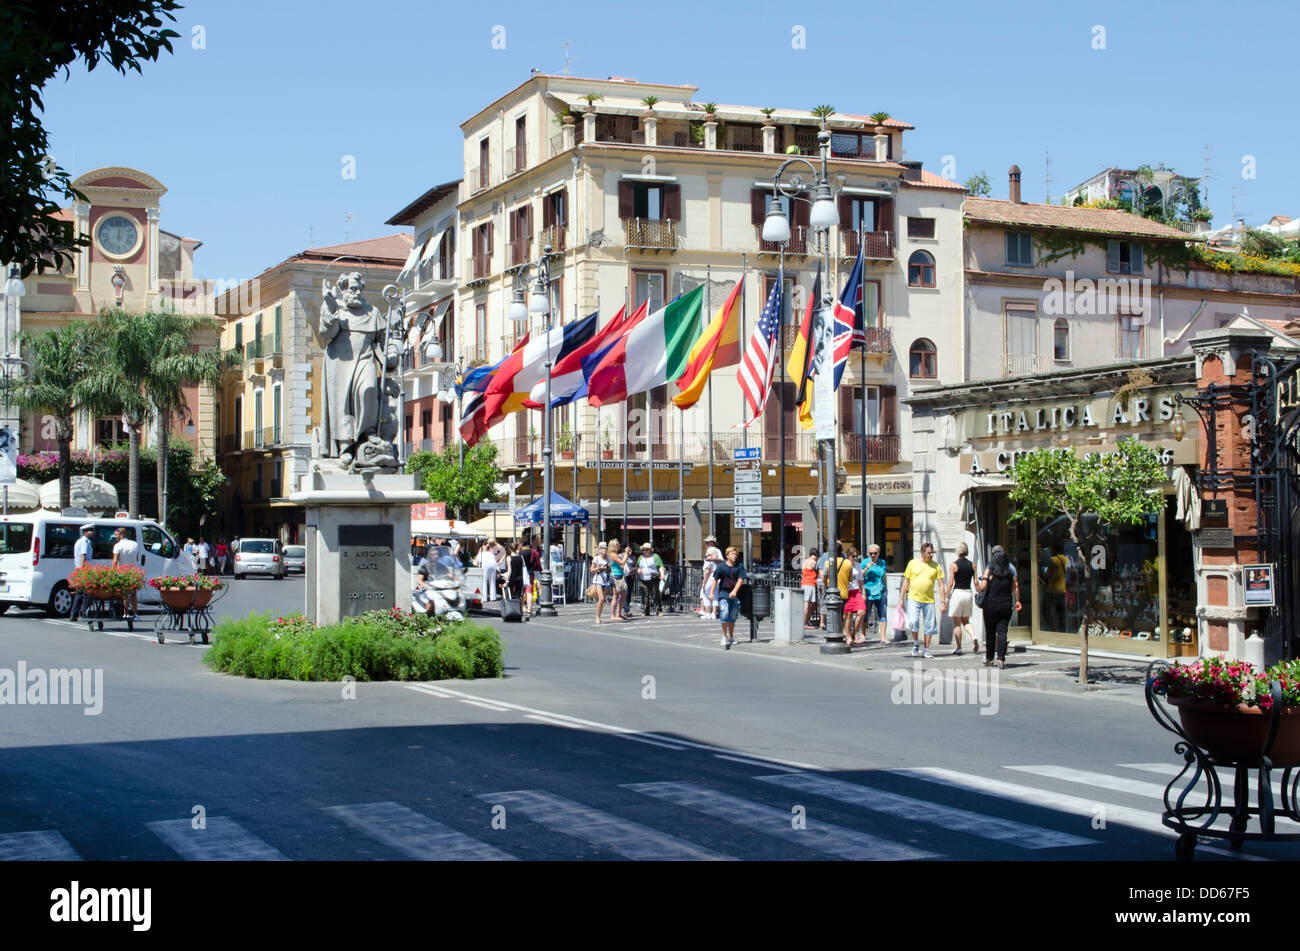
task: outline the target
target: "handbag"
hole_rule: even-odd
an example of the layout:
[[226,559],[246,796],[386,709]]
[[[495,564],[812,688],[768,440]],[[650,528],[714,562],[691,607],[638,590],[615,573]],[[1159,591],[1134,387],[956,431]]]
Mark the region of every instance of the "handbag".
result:
[[977,589],[974,595],[974,603],[976,607],[983,609],[987,598],[987,593],[988,589],[987,584],[987,576],[984,580],[986,581],[986,585],[984,589]]

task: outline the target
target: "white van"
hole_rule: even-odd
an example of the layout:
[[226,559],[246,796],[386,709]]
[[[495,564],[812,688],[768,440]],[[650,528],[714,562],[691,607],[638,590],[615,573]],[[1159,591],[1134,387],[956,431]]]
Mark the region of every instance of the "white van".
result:
[[146,585],[137,596],[141,604],[160,603],[159,592],[146,583],[156,576],[195,574],[194,563],[176,541],[153,520],[67,516],[47,510],[0,517],[0,615],[13,605],[45,608],[52,617],[68,617],[74,595],[67,585],[67,578],[73,569],[73,549],[84,524],[94,525],[91,564],[111,564],[115,529],[125,527],[128,536],[141,544]]

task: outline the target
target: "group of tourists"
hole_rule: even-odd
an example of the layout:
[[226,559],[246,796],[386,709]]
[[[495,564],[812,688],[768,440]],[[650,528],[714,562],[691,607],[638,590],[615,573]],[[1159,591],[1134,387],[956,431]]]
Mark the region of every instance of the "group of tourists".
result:
[[631,587],[630,582],[634,579],[640,589],[644,617],[650,617],[652,608],[656,616],[663,616],[663,593],[667,590],[668,574],[664,560],[649,542],[642,544],[639,555],[634,556],[631,548],[615,539],[599,543],[590,563],[590,585],[585,593],[596,601],[595,624],[601,624],[604,607],[607,601],[610,606],[610,622],[628,622]]
[[[485,601],[495,601],[504,596],[520,603],[524,617],[531,617],[536,611],[540,596],[537,587],[543,566],[543,556],[540,537],[535,536],[527,543],[522,539],[515,539],[504,545],[495,538],[489,538],[480,548],[473,563],[483,571],[483,590]],[[561,584],[564,576],[564,558],[562,546],[558,542],[550,547],[551,575]]]
[[196,543],[194,537],[188,537],[183,547],[195,565],[198,573],[206,575],[224,575],[233,570],[232,553],[238,551],[238,541],[237,537],[230,546],[224,541],[217,541],[214,545],[201,536]]

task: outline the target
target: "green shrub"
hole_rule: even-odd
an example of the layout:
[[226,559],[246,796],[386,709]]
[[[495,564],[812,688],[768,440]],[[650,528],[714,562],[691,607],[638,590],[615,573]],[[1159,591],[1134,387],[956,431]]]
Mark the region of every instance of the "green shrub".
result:
[[215,671],[262,679],[338,681],[349,675],[358,680],[424,680],[502,676],[504,668],[503,650],[495,630],[467,621],[456,622],[397,612],[374,612],[318,629],[299,614],[272,620],[268,614],[252,615],[243,619],[222,621],[213,632],[213,645],[204,662]]

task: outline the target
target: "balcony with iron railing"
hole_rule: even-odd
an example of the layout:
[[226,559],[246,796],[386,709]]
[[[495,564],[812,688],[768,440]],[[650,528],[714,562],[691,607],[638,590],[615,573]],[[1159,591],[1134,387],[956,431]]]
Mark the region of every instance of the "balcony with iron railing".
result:
[[1003,376],[1016,376],[1034,374],[1039,372],[1044,363],[1037,354],[1013,353],[1004,353],[1003,362]]
[[840,461],[846,464],[856,463],[861,464],[864,460],[869,464],[896,464],[900,457],[900,438],[898,434],[879,434],[843,433],[841,438],[842,452]]
[[627,232],[626,247],[633,248],[673,251],[677,249],[676,222],[669,220],[662,220],[638,218],[624,219]]
[[519,173],[525,170],[526,160],[526,151],[511,147],[505,151],[504,165],[505,173],[507,178]]
[[630,116],[597,116],[596,123],[596,141],[624,144],[645,144],[645,135],[643,130],[637,128],[637,120]]
[[563,225],[553,225],[542,229],[539,235],[539,247],[545,247],[549,245],[553,251],[564,251],[566,247],[566,240],[567,228]]
[[471,168],[466,180],[470,188],[471,195],[476,194],[492,186],[490,163],[484,163]]
[[864,251],[864,258],[870,260],[888,260],[894,258],[894,248],[891,231],[873,231],[867,232],[841,231],[843,246],[842,256],[846,258],[857,258],[860,244]]
[[264,357],[277,357],[282,354],[281,343],[281,339],[279,333],[272,333],[263,336],[261,342],[261,352]]
[[867,355],[891,355],[893,350],[891,329],[879,327],[869,327],[864,330],[865,338],[863,349]]
[[783,244],[777,242],[767,241],[762,238],[762,226],[756,228],[760,253],[773,254],[780,254],[783,249],[787,254],[806,255],[816,252],[810,252],[811,229],[802,225],[791,226],[791,235],[788,241]]
[[408,458],[416,452],[429,452],[441,454],[449,444],[441,434],[430,437],[426,437],[416,440],[404,442],[404,458]]
[[727,129],[728,146],[731,151],[758,152],[763,152],[763,141],[762,126],[756,125],[734,125]]

